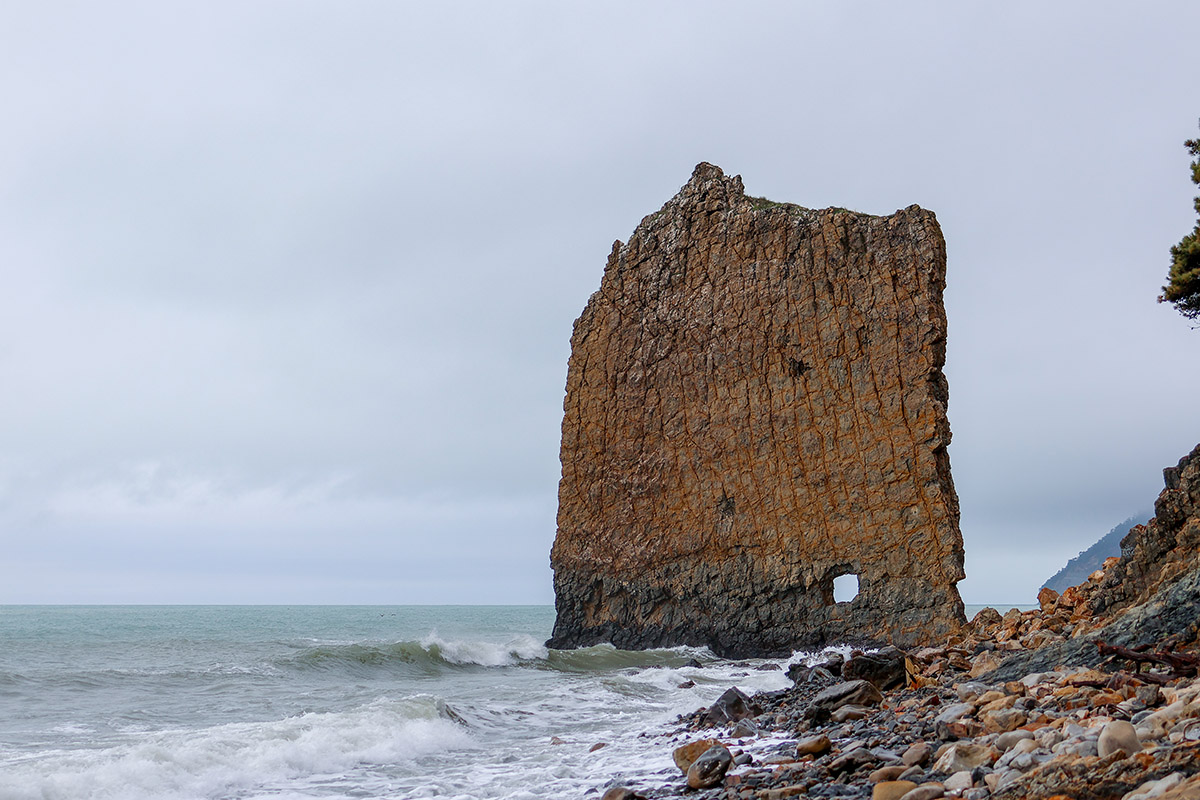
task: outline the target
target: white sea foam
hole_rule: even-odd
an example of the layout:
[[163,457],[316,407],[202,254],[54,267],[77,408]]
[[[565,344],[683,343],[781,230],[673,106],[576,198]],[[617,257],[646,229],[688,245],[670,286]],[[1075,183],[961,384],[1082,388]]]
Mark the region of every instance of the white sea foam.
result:
[[[437,798],[441,800],[547,800],[586,796],[620,773],[644,786],[680,780],[670,760],[677,716],[710,704],[731,685],[749,692],[787,687],[786,666],[819,655],[804,652],[772,662],[781,669],[754,669],[771,661],[728,662],[702,648],[676,647],[629,653],[604,644],[565,652],[541,646],[553,615],[540,610],[398,608],[395,615],[353,608],[272,609],[136,610],[152,635],[132,634],[124,627],[129,611],[84,609],[62,612],[64,647],[47,650],[36,636],[9,635],[10,641],[32,643],[9,659],[21,669],[40,676],[35,684],[23,679],[2,687],[17,713],[0,716],[0,800],[218,800],[329,800],[355,798]],[[87,643],[90,660],[55,660],[78,638]],[[204,643],[180,649],[176,641]]]
[[517,636],[503,643],[472,640],[447,640],[440,638],[435,630],[420,641],[421,646],[432,654],[437,652],[446,662],[458,664],[473,664],[492,667],[499,666],[509,666],[525,660],[546,658],[548,651],[539,641],[528,635]]
[[[444,717],[437,697],[414,696],[396,700],[382,700],[351,711],[305,715],[264,723],[237,723],[193,731],[176,730],[141,736],[133,743],[93,750],[59,750],[13,764],[0,777],[0,798],[7,800],[120,800],[138,798],[198,798],[255,797],[257,787],[276,786],[269,795],[279,797],[279,784],[304,784],[343,777],[356,770],[369,772],[372,766],[396,767],[435,753],[480,747],[464,727]],[[296,796],[313,796],[302,785],[295,785]]]

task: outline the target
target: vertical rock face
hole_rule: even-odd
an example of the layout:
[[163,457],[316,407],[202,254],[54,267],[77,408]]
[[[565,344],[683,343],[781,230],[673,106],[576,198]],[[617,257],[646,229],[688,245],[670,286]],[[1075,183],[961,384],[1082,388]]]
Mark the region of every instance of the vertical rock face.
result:
[[1143,604],[1162,589],[1190,572],[1200,571],[1200,443],[1192,451],[1178,462],[1177,466],[1164,469],[1164,488],[1155,502],[1155,516],[1147,524],[1134,526],[1121,541],[1122,554],[1118,562],[1106,572],[1092,601],[1093,611],[1110,617],[1128,607]]
[[[726,656],[785,654],[798,647],[845,641],[913,644],[943,636],[965,620],[955,583],[964,577],[958,505],[950,474],[945,379],[944,242],[934,214],[913,206],[884,218],[832,208],[819,212],[745,196],[740,178],[700,163],[689,182],[659,212],[643,219],[626,244],[615,242],[600,285],[574,326],[562,431],[558,532],[551,554],[558,614],[550,646],[573,647],[608,641],[621,648],[703,644]],[[857,574],[859,593],[850,602],[834,602],[834,578]]]

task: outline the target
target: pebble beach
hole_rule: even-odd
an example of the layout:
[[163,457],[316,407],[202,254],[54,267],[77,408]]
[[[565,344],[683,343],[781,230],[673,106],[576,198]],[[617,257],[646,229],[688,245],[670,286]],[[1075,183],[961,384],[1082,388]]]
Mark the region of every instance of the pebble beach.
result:
[[1011,655],[1031,655],[1094,632],[1101,622],[1089,613],[1089,598],[1104,575],[1098,571],[1084,584],[1061,594],[1043,589],[1038,609],[1002,614],[988,607],[945,643],[908,652],[894,648],[872,651],[827,651],[788,668],[793,687],[748,696],[732,688],[710,706],[679,717],[676,727],[656,735],[661,747],[671,749],[677,769],[657,785],[632,785],[616,780],[598,790],[604,800],[644,798],[691,798],[695,800],[770,800],[807,797],[885,800],[927,800],[940,797],[999,800],[1088,798],[1194,800],[1200,797],[1200,686],[1196,652],[1164,641],[1161,649],[1090,659],[1095,665],[1064,664],[1010,676],[1003,667]]

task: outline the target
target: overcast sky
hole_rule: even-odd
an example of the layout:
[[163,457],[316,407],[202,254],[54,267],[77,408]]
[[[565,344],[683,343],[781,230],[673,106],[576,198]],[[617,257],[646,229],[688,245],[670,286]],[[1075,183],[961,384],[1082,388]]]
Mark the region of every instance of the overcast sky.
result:
[[959,586],[967,603],[1031,602],[1041,582],[1120,520],[1153,505],[1162,472],[1200,441],[1200,331],[1155,298],[1167,272],[1168,250],[1195,222],[1184,139],[1197,135],[1200,5],[1194,3],[684,3],[124,2],[102,3],[7,3],[0,18],[0,496],[0,603],[550,603],[560,424],[571,324],[598,285],[610,246],[675,193],[702,159],[742,176],[748,193],[812,207],[841,206],[883,215],[915,202],[936,212],[947,240],[951,462],[961,501],[968,578]]

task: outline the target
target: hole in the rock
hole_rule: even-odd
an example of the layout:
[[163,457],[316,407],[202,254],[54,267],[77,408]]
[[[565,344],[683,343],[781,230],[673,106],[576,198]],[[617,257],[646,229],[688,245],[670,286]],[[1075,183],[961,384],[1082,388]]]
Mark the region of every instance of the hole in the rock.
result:
[[835,603],[850,602],[859,594],[859,579],[857,574],[846,574],[835,577],[833,583],[833,593]]

